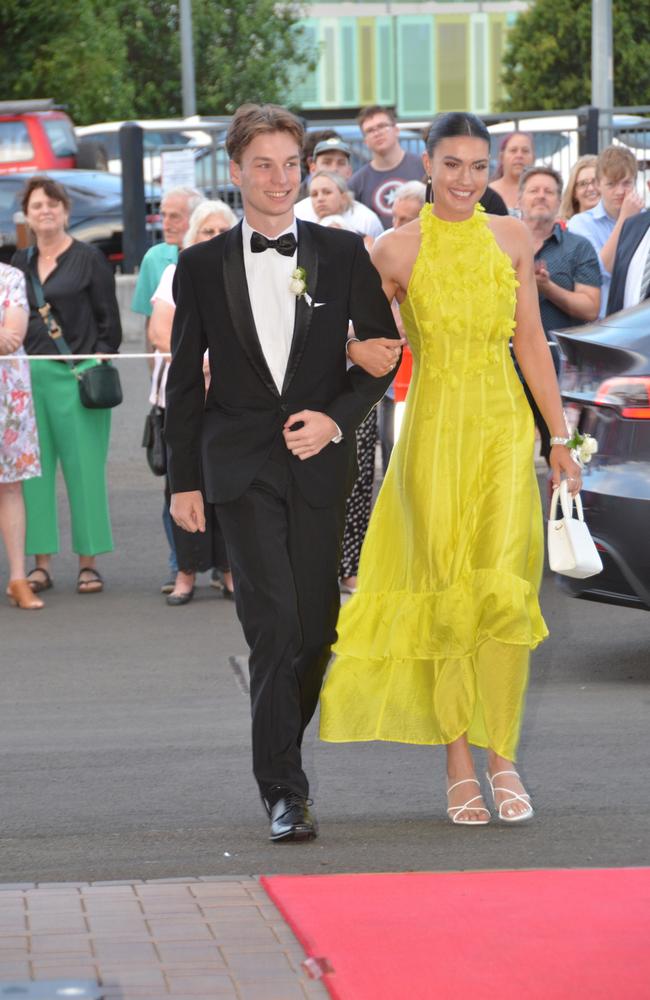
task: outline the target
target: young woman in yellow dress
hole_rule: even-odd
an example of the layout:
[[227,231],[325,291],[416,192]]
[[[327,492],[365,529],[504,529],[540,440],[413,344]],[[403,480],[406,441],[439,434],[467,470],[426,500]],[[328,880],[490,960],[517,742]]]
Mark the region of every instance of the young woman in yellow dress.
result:
[[[487,749],[487,777],[498,817],[510,823],[528,819],[534,810],[514,765],[528,677],[529,654],[548,634],[537,602],[543,563],[542,512],[533,459],[534,421],[508,351],[511,337],[518,362],[555,441],[550,460],[554,484],[565,474],[572,494],[580,490],[580,469],[566,446],[567,432],[554,367],[540,321],[531,239],[523,223],[511,217],[486,215],[479,203],[488,179],[489,135],[482,121],[469,113],[440,114],[431,127],[423,160],[433,191],[433,204],[425,204],[419,218],[378,240],[372,254],[388,299],[397,298],[415,363],[401,433],[375,507],[361,557],[357,592],[341,611],[334,661],[322,694],[321,738],[332,742],[378,740],[447,746],[448,816],[456,824],[483,825],[491,818],[476,775],[470,744]],[[394,365],[393,345],[370,341],[350,345],[351,359],[377,376]]]

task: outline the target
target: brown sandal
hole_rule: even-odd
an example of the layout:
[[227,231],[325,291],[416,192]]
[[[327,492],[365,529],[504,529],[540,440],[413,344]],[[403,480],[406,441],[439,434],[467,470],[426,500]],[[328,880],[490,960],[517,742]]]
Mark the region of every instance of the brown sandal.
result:
[[[36,566],[28,573],[26,580],[33,593],[39,593],[51,589],[54,585],[48,570],[42,567]],[[34,574],[42,574],[42,578],[38,579]]]
[[[83,567],[79,572],[77,582],[77,593],[82,594],[89,594],[100,593],[104,587],[104,582],[98,571],[91,567]],[[91,574],[85,579],[81,579],[85,574]]]
[[17,579],[9,582],[6,592],[11,606],[26,610],[36,610],[44,607],[44,603],[33,592],[27,579]]

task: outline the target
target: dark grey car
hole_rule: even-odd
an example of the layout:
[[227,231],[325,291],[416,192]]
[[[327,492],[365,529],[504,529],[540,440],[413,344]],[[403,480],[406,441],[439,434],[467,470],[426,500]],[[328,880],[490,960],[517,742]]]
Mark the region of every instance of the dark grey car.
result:
[[[71,169],[42,171],[37,173],[49,176],[64,186],[71,200],[71,208],[68,231],[75,238],[95,245],[102,251],[113,266],[119,265],[123,257],[122,245],[123,215],[121,177],[104,172]],[[8,262],[16,249],[16,217],[20,215],[20,200],[25,183],[35,172],[31,171],[0,175],[0,260]],[[147,184],[145,189],[147,228],[152,240],[160,238],[160,187],[156,184]]]
[[601,574],[582,581],[558,576],[563,587],[583,598],[650,610],[650,300],[612,315],[589,326],[557,333],[565,357],[561,377],[561,391],[567,412],[577,418],[577,427],[598,439],[598,452],[584,471],[582,496],[587,522],[602,557],[604,568]]

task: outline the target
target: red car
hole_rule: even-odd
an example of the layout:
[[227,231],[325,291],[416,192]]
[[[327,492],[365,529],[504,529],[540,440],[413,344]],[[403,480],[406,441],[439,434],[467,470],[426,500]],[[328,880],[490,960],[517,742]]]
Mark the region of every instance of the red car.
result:
[[89,169],[107,169],[106,156],[102,157],[96,143],[91,142],[78,144],[72,121],[64,111],[56,107],[51,100],[0,102],[0,174],[22,172],[31,173],[56,169],[84,168]]

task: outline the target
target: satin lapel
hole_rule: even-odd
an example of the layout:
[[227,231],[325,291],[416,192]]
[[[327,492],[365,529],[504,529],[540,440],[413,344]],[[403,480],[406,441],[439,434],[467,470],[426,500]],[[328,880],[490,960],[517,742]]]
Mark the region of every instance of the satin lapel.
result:
[[283,395],[287,391],[297,369],[305,349],[313,313],[313,307],[316,291],[318,272],[318,257],[313,237],[308,226],[298,219],[298,241],[297,266],[302,268],[306,271],[307,294],[299,297],[296,302],[294,326],[291,348],[282,389]]
[[228,232],[224,252],[223,265],[224,285],[228,307],[235,332],[250,363],[266,387],[277,397],[278,391],[265,359],[256,330],[248,289],[244,264],[242,240],[242,228],[240,224]]

